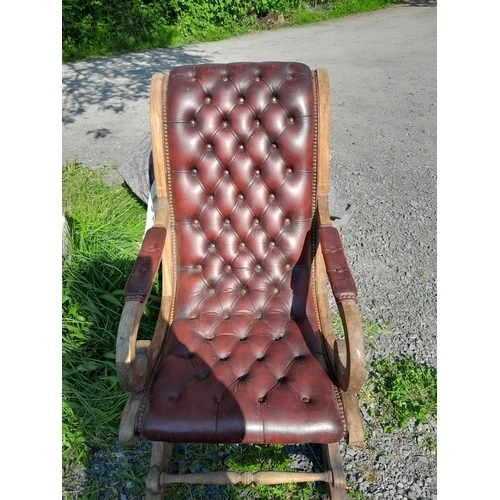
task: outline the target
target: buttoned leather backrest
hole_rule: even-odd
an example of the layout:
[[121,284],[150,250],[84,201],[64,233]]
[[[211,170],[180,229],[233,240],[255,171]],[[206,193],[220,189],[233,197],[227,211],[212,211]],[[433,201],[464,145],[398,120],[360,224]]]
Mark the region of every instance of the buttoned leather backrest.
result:
[[290,282],[293,270],[302,255],[308,261],[306,236],[310,230],[313,211],[315,176],[314,153],[314,88],[310,69],[303,64],[261,63],[176,67],[170,74],[167,99],[168,173],[176,232],[179,270],[189,285],[181,290],[176,309],[176,317],[206,316],[206,328],[201,335],[212,335],[210,325],[221,317],[226,318],[235,311],[247,311],[258,316],[269,310],[291,310]]

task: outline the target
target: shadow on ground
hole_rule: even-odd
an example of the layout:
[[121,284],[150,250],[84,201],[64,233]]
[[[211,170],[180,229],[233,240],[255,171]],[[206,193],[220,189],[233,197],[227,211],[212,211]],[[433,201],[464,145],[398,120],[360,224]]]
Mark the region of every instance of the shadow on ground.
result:
[[[62,124],[66,125],[74,122],[77,116],[85,114],[91,106],[98,105],[100,110],[111,110],[118,114],[124,112],[128,102],[149,98],[149,87],[152,74],[156,72],[169,72],[173,66],[205,63],[210,62],[207,58],[196,54],[196,49],[190,49],[190,54],[183,48],[169,48],[168,50],[162,49],[143,51],[115,57],[106,57],[71,63],[64,65],[62,82],[63,86],[63,101]],[[91,131],[99,135],[102,131]]]

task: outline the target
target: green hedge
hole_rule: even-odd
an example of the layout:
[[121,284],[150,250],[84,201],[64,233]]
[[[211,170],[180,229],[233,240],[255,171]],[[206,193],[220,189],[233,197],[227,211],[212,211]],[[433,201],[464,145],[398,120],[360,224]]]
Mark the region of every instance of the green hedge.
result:
[[265,18],[268,13],[277,13],[279,21],[289,24],[302,24],[315,22],[354,13],[375,10],[400,0],[62,0],[62,62],[153,48],[187,44],[197,42],[218,40],[271,25],[256,20]]
[[286,13],[304,3],[300,0],[101,0],[62,0],[62,36],[63,62],[82,58],[130,51],[145,48],[170,46],[176,43],[183,43],[221,38],[235,34],[245,27],[255,26],[255,18],[264,16],[270,12]]

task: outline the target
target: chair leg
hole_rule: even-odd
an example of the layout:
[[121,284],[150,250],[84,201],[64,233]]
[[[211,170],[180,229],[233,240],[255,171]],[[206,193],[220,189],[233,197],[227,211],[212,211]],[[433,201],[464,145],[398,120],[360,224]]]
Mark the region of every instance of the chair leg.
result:
[[163,472],[169,472],[170,468],[171,460],[173,449],[173,443],[153,442],[152,446],[151,463],[148,475],[146,481],[146,500],[163,500],[165,491],[165,485],[160,485],[160,474]]
[[333,482],[328,484],[329,493],[331,500],[347,500],[346,484],[346,480],[341,460],[339,443],[329,443],[331,444],[322,445],[323,459],[326,468],[332,471],[333,478]]

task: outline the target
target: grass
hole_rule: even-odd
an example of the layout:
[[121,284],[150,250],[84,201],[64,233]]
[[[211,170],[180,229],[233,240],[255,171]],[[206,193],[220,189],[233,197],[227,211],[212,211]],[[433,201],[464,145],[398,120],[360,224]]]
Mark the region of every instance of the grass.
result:
[[73,461],[87,461],[91,447],[105,445],[114,434],[126,397],[118,385],[114,360],[115,356],[116,331],[122,307],[122,291],[138,250],[144,228],[145,209],[137,199],[121,186],[108,186],[104,178],[104,171],[92,171],[72,162],[63,169],[63,209],[70,226],[70,249],[62,270],[62,361],[63,395],[62,405],[63,421],[63,467]]
[[[187,3],[184,7],[186,11],[178,19],[174,25],[168,23],[163,16],[147,11],[136,11],[130,19],[126,19],[120,24],[86,18],[82,20],[78,40],[66,35],[62,42],[62,63],[110,55],[115,55],[148,49],[181,46],[201,42],[216,41],[264,29],[274,29],[284,26],[309,24],[345,16],[351,14],[373,11],[399,2],[400,0],[312,0],[299,3],[299,7],[282,12],[277,23],[269,22],[264,18],[259,19],[254,15],[248,15],[235,19],[226,13],[215,12],[217,8],[210,2],[203,1],[198,4]],[[216,17],[220,22],[209,20]]]

